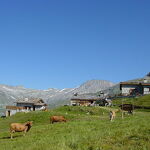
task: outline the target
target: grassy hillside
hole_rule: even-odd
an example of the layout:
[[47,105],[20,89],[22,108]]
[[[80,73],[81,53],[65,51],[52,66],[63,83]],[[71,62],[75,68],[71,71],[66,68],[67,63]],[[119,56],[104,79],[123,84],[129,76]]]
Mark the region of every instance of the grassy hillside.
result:
[[[108,116],[108,109],[110,108],[105,109],[104,107],[78,107],[64,106],[47,112],[43,112],[19,113],[11,117],[4,119],[0,119],[0,150],[62,150],[132,150],[146,150],[150,149],[150,121],[149,112],[135,112],[134,116],[129,115],[125,116],[123,120],[121,117],[121,113],[117,113],[116,119],[112,122],[109,121]],[[9,124],[13,122],[25,122],[29,120],[34,121],[34,124],[30,131],[27,133],[25,137],[20,133],[14,133],[14,139],[10,140],[9,129]],[[49,124],[49,115],[63,115],[67,118],[68,122],[66,123],[61,123]]]
[[119,99],[119,98],[115,100],[113,100],[113,104],[121,104],[123,100],[123,103],[128,103],[140,106],[149,106],[150,108],[150,95],[144,95],[146,96],[142,96],[137,98],[127,98]]

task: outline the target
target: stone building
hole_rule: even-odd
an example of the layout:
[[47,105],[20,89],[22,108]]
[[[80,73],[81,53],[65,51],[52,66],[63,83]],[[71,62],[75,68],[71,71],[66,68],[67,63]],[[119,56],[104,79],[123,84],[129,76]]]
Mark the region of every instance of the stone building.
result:
[[11,106],[6,106],[6,117],[9,116],[10,116],[18,112],[27,112],[31,111],[42,110],[46,109],[47,104],[41,99],[34,98],[28,99],[30,98],[26,98],[22,100],[18,100],[14,103],[17,105]]
[[129,82],[120,82],[120,88],[122,95],[139,95],[137,94],[143,95],[150,94],[150,73],[148,73],[145,77],[140,79],[128,81]]

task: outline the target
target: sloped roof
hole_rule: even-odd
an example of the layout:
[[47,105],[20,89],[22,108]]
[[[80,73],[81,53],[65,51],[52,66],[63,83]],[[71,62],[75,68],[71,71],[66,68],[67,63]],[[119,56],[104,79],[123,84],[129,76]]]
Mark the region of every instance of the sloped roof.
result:
[[24,98],[26,99],[21,99],[16,101],[15,103],[28,103],[36,105],[46,105],[46,103],[40,98]]
[[90,101],[94,100],[96,101],[97,100],[101,100],[102,98],[98,96],[86,95],[76,95],[78,96],[74,96],[70,99],[73,100],[88,100],[86,101],[92,100]]

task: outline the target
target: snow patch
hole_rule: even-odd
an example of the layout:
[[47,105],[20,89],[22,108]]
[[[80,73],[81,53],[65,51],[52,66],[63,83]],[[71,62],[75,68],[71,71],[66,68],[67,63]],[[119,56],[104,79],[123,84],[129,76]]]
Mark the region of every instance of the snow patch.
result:
[[67,89],[65,88],[61,90],[58,92],[62,92]]
[[13,99],[17,99],[15,97],[11,96],[9,96]]
[[2,88],[8,91],[15,91],[12,89],[8,88],[4,86]]

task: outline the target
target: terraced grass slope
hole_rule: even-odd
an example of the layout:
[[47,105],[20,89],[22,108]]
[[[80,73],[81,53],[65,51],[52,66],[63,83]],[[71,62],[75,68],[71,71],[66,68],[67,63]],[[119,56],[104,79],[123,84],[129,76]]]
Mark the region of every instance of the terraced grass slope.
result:
[[[149,112],[135,112],[133,116],[125,116],[124,119],[121,119],[121,114],[117,113],[116,119],[112,122],[109,121],[108,116],[108,108],[106,109],[103,107],[76,107],[64,106],[47,112],[43,112],[19,113],[11,117],[4,119],[0,119],[0,150],[62,150],[132,150],[150,150],[150,121]],[[9,124],[12,122],[25,122],[29,120],[34,121],[34,125],[24,138],[23,133],[15,133],[14,139],[10,140],[9,129]],[[49,124],[49,117],[52,115],[63,115],[67,118],[68,122],[66,123],[61,123]]]
[[127,103],[132,104],[139,106],[146,106],[150,107],[150,95],[146,95],[144,96],[143,96],[135,98],[122,98],[124,99],[119,98],[115,100],[113,100],[113,104],[121,104],[123,100],[123,103]]

